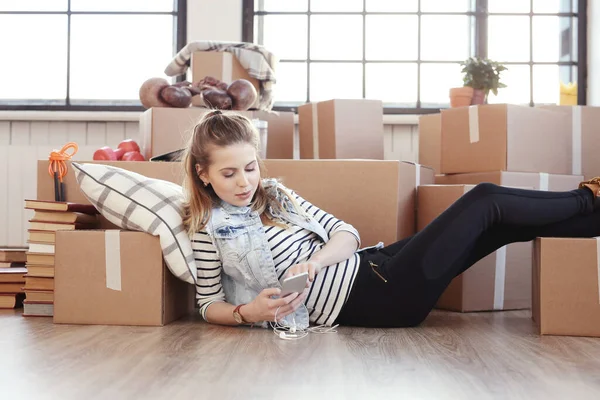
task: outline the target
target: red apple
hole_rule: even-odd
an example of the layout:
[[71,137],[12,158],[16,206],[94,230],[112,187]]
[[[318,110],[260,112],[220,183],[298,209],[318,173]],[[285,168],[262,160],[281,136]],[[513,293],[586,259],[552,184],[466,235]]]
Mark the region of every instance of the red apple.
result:
[[121,159],[123,161],[145,161],[145,159],[142,154],[138,151],[130,151],[125,153]]
[[93,160],[104,160],[115,161],[117,160],[117,156],[112,148],[108,147],[109,146],[105,146],[95,151],[95,152],[93,156]]
[[114,150],[115,156],[118,159],[116,160],[121,160],[123,156],[123,155],[128,151],[122,148],[118,148]]
[[131,151],[140,152],[140,148],[136,142],[134,140],[130,139],[126,139],[119,143],[118,148],[124,150],[123,154]]

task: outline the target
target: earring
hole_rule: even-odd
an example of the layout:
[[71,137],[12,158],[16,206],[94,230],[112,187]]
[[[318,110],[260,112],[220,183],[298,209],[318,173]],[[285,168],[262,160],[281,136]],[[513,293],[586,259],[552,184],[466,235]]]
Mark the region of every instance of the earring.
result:
[[203,182],[205,187],[209,185],[208,184],[207,182]]

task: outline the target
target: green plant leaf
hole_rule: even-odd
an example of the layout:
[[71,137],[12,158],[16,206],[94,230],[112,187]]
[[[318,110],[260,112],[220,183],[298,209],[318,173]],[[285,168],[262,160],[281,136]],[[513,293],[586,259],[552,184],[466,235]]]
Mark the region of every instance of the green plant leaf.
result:
[[463,75],[463,85],[475,88],[473,89],[483,90],[487,95],[491,90],[496,96],[497,92],[497,89],[506,87],[507,86],[500,82],[500,72],[505,71],[507,68],[500,63],[483,58],[471,57],[459,64],[464,67],[460,71]]

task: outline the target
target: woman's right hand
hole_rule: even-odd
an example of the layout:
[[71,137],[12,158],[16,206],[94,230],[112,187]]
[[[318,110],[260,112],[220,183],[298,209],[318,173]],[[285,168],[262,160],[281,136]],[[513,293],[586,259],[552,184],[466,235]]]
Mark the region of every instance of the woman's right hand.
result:
[[261,291],[255,299],[240,310],[245,320],[253,323],[263,321],[271,321],[275,322],[275,316],[278,320],[294,312],[304,301],[308,293],[308,289],[299,294],[293,293],[282,298],[272,299],[271,296],[278,296],[282,291],[278,288],[268,288]]

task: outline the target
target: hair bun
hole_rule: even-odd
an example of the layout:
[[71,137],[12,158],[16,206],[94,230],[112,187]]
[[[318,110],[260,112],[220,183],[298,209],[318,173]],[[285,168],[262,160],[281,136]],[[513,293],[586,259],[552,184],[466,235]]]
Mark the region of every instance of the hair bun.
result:
[[223,115],[222,111],[217,109],[213,110],[212,110],[205,116],[208,118],[219,115]]

